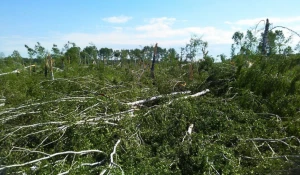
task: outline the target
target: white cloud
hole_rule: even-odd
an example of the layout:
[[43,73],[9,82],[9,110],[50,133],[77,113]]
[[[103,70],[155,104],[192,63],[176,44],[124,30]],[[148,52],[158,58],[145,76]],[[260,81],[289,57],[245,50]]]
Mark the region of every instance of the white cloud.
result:
[[[89,42],[93,42],[98,48],[103,47],[113,47],[114,49],[131,48],[139,48],[139,46],[150,45],[157,43],[161,47],[173,47],[176,49],[186,46],[184,45],[189,42],[190,37],[194,34],[201,37],[205,41],[209,42],[209,49],[211,48],[210,54],[215,56],[219,54],[214,52],[221,50],[226,46],[224,45],[229,45],[226,50],[230,51],[230,44],[232,43],[232,39],[231,39],[233,32],[232,30],[222,30],[215,27],[179,27],[177,28],[173,26],[178,21],[174,18],[161,17],[163,18],[154,18],[146,21],[145,25],[140,25],[134,28],[126,28],[113,27],[114,30],[109,32],[99,33],[72,33],[64,35],[60,37],[64,42],[69,40],[78,44],[82,48],[88,45]],[[224,51],[220,53],[227,53]]]
[[266,20],[266,18],[256,18],[252,19],[246,19],[240,20],[233,22],[229,21],[225,21],[225,24],[234,25],[250,26],[253,26],[257,24],[261,21]]
[[300,16],[295,16],[293,17],[284,17],[280,18],[276,17],[265,17],[249,19],[244,19],[232,22],[230,21],[226,21],[223,23],[227,24],[232,25],[251,26],[254,26],[258,24],[259,22],[264,21],[268,18],[270,23],[273,23],[275,25],[286,24],[300,22]]
[[124,29],[121,27],[112,27],[117,31],[122,31]]
[[176,20],[175,18],[171,18],[163,17],[161,18],[152,18],[149,22],[148,24],[136,27],[136,30],[139,31],[144,31],[148,32],[155,31],[163,31],[168,30],[170,29],[172,25]]
[[122,16],[115,16],[101,19],[104,21],[111,23],[125,23],[132,19],[132,17],[126,16],[120,15]]
[[[12,53],[15,49],[20,51],[22,55],[27,56],[27,52],[23,44],[27,44],[31,47],[35,47],[34,46],[38,40],[44,47],[50,51],[53,44],[57,44],[60,49],[69,41],[76,43],[79,47],[83,48],[89,45],[90,42],[94,43],[98,48],[105,47],[110,47],[114,49],[120,49],[124,48],[128,49],[133,48],[139,48],[140,46],[151,45],[157,43],[161,47],[174,47],[176,50],[188,43],[191,36],[195,34],[203,39],[203,40],[208,42],[210,53],[215,56],[221,53],[226,53],[230,51],[230,44],[232,44],[232,36],[236,29],[245,27],[232,27],[228,29],[223,29],[211,26],[191,26],[183,25],[184,21],[179,21],[175,18],[162,17],[160,18],[154,18],[146,20],[143,24],[135,26],[110,26],[111,30],[105,31],[109,28],[99,28],[100,32],[89,33],[85,32],[76,32],[63,34],[59,33],[49,33],[46,38],[36,37],[38,38],[28,38],[20,36],[7,38],[8,39],[0,38],[0,44],[1,50],[7,55]],[[227,44],[228,48],[220,53],[220,50],[224,49]]]
[[190,27],[174,28],[173,25],[176,21],[177,22],[175,18],[171,18],[163,17],[161,18],[154,18],[149,21],[148,24],[136,27],[136,30],[141,33],[136,34],[138,38],[153,38],[162,39],[167,38],[171,40],[174,38],[187,38],[191,37],[191,35],[195,34],[201,36],[203,36],[202,40],[206,40],[210,43],[215,44],[227,44],[232,42],[231,39],[233,32],[234,31],[227,31],[215,28],[216,27]]
[[[176,18],[162,17],[160,18],[154,18],[146,20],[141,24],[134,26],[123,26],[121,27],[116,25],[112,26],[98,27],[99,32],[87,33],[89,32],[65,33],[66,34],[52,32],[43,36],[47,37],[36,36],[38,37],[12,36],[0,37],[0,52],[4,52],[6,55],[10,55],[14,50],[18,50],[23,56],[27,56],[27,51],[24,45],[24,43],[32,47],[39,41],[47,50],[51,51],[52,45],[56,43],[60,49],[69,41],[74,42],[83,49],[83,48],[89,45],[90,42],[94,43],[98,48],[105,47],[110,47],[114,49],[129,49],[138,48],[141,46],[158,44],[161,47],[174,47],[176,50],[188,43],[192,35],[196,35],[208,42],[209,50],[211,55],[215,56],[222,53],[229,54],[232,42],[232,35],[237,31],[245,32],[249,29],[253,29],[258,22],[264,18],[244,19],[233,22],[228,21],[224,23],[229,24],[226,30],[215,26],[205,26],[187,25],[187,23],[181,20],[177,20]],[[277,26],[279,25],[287,27],[299,33],[300,33],[300,17],[291,17],[289,18],[269,18],[271,23]],[[300,37],[294,35],[292,44],[298,43]],[[287,38],[292,33],[287,30],[282,29]],[[261,23],[257,30],[263,28],[263,23]],[[117,21],[117,17],[110,21]],[[256,35],[259,36],[261,32],[257,32]]]

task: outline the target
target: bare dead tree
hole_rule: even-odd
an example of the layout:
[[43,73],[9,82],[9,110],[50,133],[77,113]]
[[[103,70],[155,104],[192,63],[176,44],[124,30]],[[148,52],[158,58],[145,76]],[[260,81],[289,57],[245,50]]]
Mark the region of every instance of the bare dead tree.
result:
[[267,39],[268,41],[268,36],[269,26],[270,24],[268,19],[266,19],[266,23],[264,32],[263,36],[262,51],[262,52],[265,56],[266,52],[267,42],[268,42]]
[[157,50],[157,42],[154,48],[154,51],[153,56],[151,70],[151,78],[154,79],[155,78],[154,71],[155,62]]
[[52,79],[53,80],[54,80],[53,67],[53,60],[50,54],[48,54],[47,58],[45,60],[45,70],[44,74],[46,78],[48,73],[49,72],[50,72]]

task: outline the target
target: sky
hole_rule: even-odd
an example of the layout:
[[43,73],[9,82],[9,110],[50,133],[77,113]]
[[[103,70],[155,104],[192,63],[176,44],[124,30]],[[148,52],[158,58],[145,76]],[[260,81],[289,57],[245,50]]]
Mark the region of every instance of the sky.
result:
[[[27,51],[24,46],[25,44],[32,48],[38,42],[50,52],[54,43],[61,49],[69,41],[75,43],[82,48],[94,44],[97,48],[108,47],[114,49],[129,49],[140,48],[147,45],[153,45],[157,42],[159,47],[170,48],[174,48],[178,50],[189,42],[190,38],[195,35],[208,42],[208,54],[215,57],[220,54],[230,55],[230,47],[233,42],[232,37],[235,31],[245,32],[248,30],[254,30],[258,23],[257,31],[264,29],[264,22],[259,21],[269,19],[272,26],[284,26],[300,33],[300,15],[299,10],[300,4],[300,0],[264,0],[260,1],[230,0],[155,0],[148,1],[134,0],[14,0],[1,0],[0,5],[0,51],[6,56],[10,56],[14,50],[19,51],[23,57],[28,57]],[[294,35],[293,43],[299,42],[300,38]],[[290,32],[284,31],[285,35],[290,35]],[[257,36],[260,32],[256,32]]]

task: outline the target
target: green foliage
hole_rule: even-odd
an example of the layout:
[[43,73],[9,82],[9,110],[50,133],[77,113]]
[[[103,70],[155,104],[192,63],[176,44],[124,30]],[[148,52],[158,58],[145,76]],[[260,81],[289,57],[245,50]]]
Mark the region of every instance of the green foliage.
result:
[[[146,47],[142,50],[113,51],[107,48],[98,49],[98,56],[108,62],[96,60],[96,64],[86,61],[79,64],[85,53],[96,59],[97,48],[90,46],[81,51],[75,44],[70,48],[66,45],[66,54],[59,53],[57,46],[53,46],[52,51],[56,61],[55,67],[59,67],[61,59],[71,55],[71,63],[65,62],[65,69],[54,69],[54,80],[43,76],[43,61],[36,62],[36,71],[30,73],[28,69],[21,66],[16,52],[9,58],[1,59],[1,74],[20,68],[20,74],[12,73],[0,75],[0,173],[13,174],[19,173],[34,174],[57,174],[65,172],[72,174],[123,174],[286,174],[296,172],[299,167],[300,141],[300,117],[299,112],[300,100],[299,55],[273,55],[266,57],[252,52],[256,39],[248,32],[245,37],[240,32],[235,35],[235,44],[242,44],[247,51],[228,59],[223,56],[222,62],[215,62],[213,58],[207,55],[203,59],[196,62],[181,62],[174,49],[159,49],[160,59],[155,68],[155,80],[150,78],[149,62],[146,58],[151,56],[151,47]],[[187,96],[208,89],[210,90],[200,96]],[[118,57],[117,64],[110,64],[112,56]],[[194,48],[206,48],[202,40],[198,40],[202,47],[196,44]],[[189,77],[190,64],[193,68],[193,79]],[[138,102],[145,99],[136,106],[129,102]]]

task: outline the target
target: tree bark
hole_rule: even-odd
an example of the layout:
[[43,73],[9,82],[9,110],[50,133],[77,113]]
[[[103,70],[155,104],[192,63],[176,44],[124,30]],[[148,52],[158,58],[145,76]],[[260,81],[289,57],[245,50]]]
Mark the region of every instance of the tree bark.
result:
[[151,70],[151,76],[154,80],[155,77],[154,72],[154,68],[156,56],[157,48],[157,42],[154,48],[154,51],[152,63]]
[[262,48],[262,52],[265,56],[267,53],[267,49],[266,51],[268,36],[269,27],[270,23],[269,25],[269,21],[270,20],[266,19],[265,32],[264,30],[263,39]]

